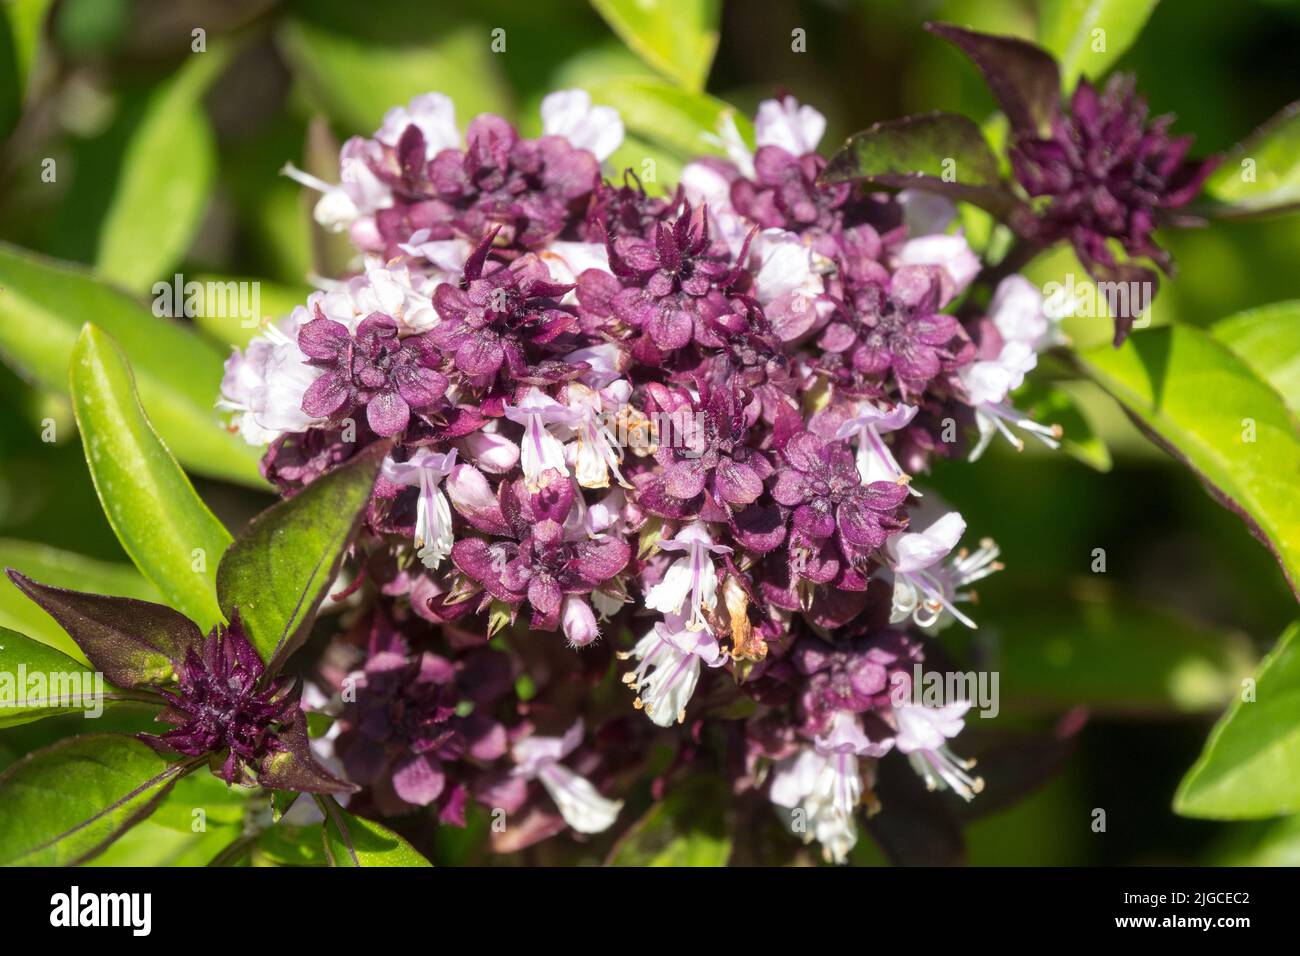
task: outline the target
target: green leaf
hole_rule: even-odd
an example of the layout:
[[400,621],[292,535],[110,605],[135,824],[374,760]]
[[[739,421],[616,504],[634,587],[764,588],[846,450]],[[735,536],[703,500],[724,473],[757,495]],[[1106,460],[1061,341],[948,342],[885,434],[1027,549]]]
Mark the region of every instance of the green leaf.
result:
[[1020,214],[1023,206],[1002,182],[997,160],[978,125],[962,115],[934,112],[878,123],[850,137],[831,158],[819,181],[825,183],[864,182],[894,189],[921,188],[984,208],[1004,220]]
[[104,511],[126,553],[173,607],[194,621],[204,631],[223,619],[216,597],[216,573],[219,560],[233,539],[197,495],[190,482],[154,430],[137,397],[131,370],[122,352],[105,332],[88,324],[74,347],[70,371],[71,395],[90,471]]
[[[477,113],[509,114],[509,95],[492,52],[493,37],[482,22],[462,19],[444,8],[433,18],[424,0],[406,0],[377,19],[363,4],[314,0],[295,5],[294,15],[283,23],[279,41],[296,75],[327,114],[351,133],[369,135],[381,125],[385,112],[433,89],[452,97],[462,129]],[[509,44],[527,42],[526,36],[505,36],[508,56]]]
[[[130,565],[99,561],[39,543],[0,538],[0,568],[15,568],[40,581],[60,587],[78,587],[99,594],[134,598],[157,603],[161,599],[157,590]],[[0,574],[0,627],[9,627],[84,662],[84,655],[58,623],[18,590],[6,576]]]
[[1212,731],[1202,754],[1180,784],[1173,806],[1180,815],[1218,819],[1248,819],[1269,817],[1300,811],[1300,624],[1293,624],[1280,638],[1276,647],[1262,662],[1254,678],[1253,700],[1246,687]]
[[0,774],[0,865],[71,866],[97,854],[124,832],[150,814],[190,764],[173,763],[136,738],[108,733],[69,738],[25,757]]
[[262,865],[324,867],[330,865],[324,847],[321,827],[315,826],[295,826],[281,823],[267,829],[258,835],[254,849],[255,863]]
[[[207,827],[225,827],[242,823],[249,812],[253,796],[262,792],[254,788],[227,785],[222,779],[209,772],[196,772],[180,778],[151,817],[149,822],[168,829],[191,833],[199,819]],[[196,810],[204,811],[201,818],[195,815]]]
[[689,91],[698,92],[704,88],[719,41],[720,0],[592,0],[592,5],[624,43],[647,63]]
[[1090,578],[1042,589],[1021,586],[1012,597],[1001,599],[994,585],[981,592],[980,632],[971,639],[979,643],[988,638],[993,662],[989,669],[999,674],[1001,704],[1008,713],[1056,713],[1079,704],[1103,714],[1153,716],[1212,712],[1227,703],[1254,661],[1246,637],[1209,627],[1164,609],[1126,599]]
[[[182,830],[159,826],[152,817],[140,823],[119,838],[102,853],[86,864],[93,867],[199,867],[207,865],[225,847],[241,836],[241,827],[232,825],[209,826],[205,831],[194,832],[188,827]],[[201,776],[196,774],[183,779],[193,779]]]
[[1216,205],[1207,211],[1214,215],[1227,218],[1252,216],[1290,210],[1300,207],[1300,100],[1287,106],[1226,155],[1223,162],[1206,182],[1205,193]]
[[430,863],[401,836],[373,821],[350,814],[330,798],[320,802],[327,818],[321,825],[322,840],[328,864],[335,867],[431,867]]
[[[81,713],[94,714],[101,703],[107,705],[131,699],[131,695],[99,680],[99,687],[95,686],[96,674],[85,665],[46,645],[6,628],[0,628],[0,729],[62,714]],[[34,675],[40,675],[39,684],[33,687],[28,681]],[[33,690],[39,696],[29,697]]]
[[1300,414],[1300,299],[1276,303],[1249,310],[1219,321],[1210,327],[1211,334],[1235,353],[1261,378],[1268,382],[1278,391],[1293,414]]
[[265,488],[257,469],[260,452],[222,426],[215,407],[226,352],[179,323],[157,317],[128,296],[93,277],[79,267],[49,259],[0,243],[0,351],[12,366],[46,388],[66,394],[70,356],[83,324],[89,319],[112,336],[131,360],[142,402],[158,432],[181,461],[196,473]]
[[622,835],[609,854],[606,864],[612,866],[672,866],[717,867],[725,866],[730,855],[732,842],[727,825],[726,810],[730,803],[730,796],[721,781],[710,776],[696,776],[675,787]]
[[342,466],[316,480],[291,499],[281,501],[256,516],[223,557],[216,578],[221,607],[229,617],[238,611],[247,635],[274,673],[304,639],[315,613],[334,580],[368,500],[380,466],[389,446],[386,441],[365,448]]
[[[734,122],[742,140],[753,146],[752,122],[730,105],[706,94],[689,92],[653,77],[622,76],[609,78],[589,83],[587,87],[594,103],[611,106],[619,110],[628,132],[652,145],[666,149],[682,160],[689,160],[703,154],[720,154],[724,151],[717,141],[721,126],[728,121]],[[616,154],[639,175],[643,174],[639,155],[625,151]],[[656,178],[662,181],[668,173],[660,171]],[[615,170],[620,164],[611,157]]]
[[96,271],[103,277],[133,291],[143,293],[158,279],[170,280],[169,272],[186,252],[203,218],[215,178],[217,147],[202,105],[202,96],[229,59],[227,48],[214,48],[206,52],[190,54],[190,61],[153,92],[137,127],[133,130],[123,158],[120,177],[99,234]]
[[1136,333],[1120,348],[1101,347],[1083,352],[1078,357],[1091,378],[1123,405],[1137,425],[1155,443],[1194,471],[1214,498],[1244,519],[1251,531],[1274,551],[1293,591],[1300,595],[1300,496],[1296,496],[1296,475],[1300,473],[1300,444],[1294,419],[1275,390],[1257,377],[1245,363],[1204,331],[1188,326],[1173,326]]
[[1081,74],[1094,81],[1103,75],[1135,41],[1153,12],[1158,0],[1040,0],[1038,7],[1038,39],[1040,44],[1056,56],[1061,73],[1062,88],[1068,93],[1073,90]]

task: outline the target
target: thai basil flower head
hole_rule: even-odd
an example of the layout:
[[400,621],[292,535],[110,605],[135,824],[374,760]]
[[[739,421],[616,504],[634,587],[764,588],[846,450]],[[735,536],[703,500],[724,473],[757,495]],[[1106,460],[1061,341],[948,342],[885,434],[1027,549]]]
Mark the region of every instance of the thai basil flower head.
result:
[[327,318],[317,309],[317,317],[303,326],[299,333],[299,346],[311,364],[326,370],[307,390],[302,399],[303,410],[312,416],[338,420],[357,407],[364,407],[370,428],[379,436],[395,436],[406,429],[412,409],[427,409],[443,397],[449,385],[447,378],[435,369],[441,357],[426,335],[399,337],[399,324],[390,316],[374,312],[360,322],[353,334],[345,324]]
[[267,755],[289,749],[279,736],[279,730],[299,716],[299,691],[292,677],[278,677],[264,685],[262,681],[265,669],[261,657],[245,636],[238,617],[228,625],[217,625],[198,648],[189,647],[177,673],[178,689],[159,691],[168,703],[157,719],[175,725],[174,729],[149,738],[170,749],[191,756],[229,751],[218,775],[229,784],[252,782]]
[[1031,197],[1052,197],[1041,218],[1043,241],[1070,240],[1083,263],[1091,270],[1113,268],[1117,262],[1107,240],[1118,240],[1130,257],[1150,257],[1168,271],[1172,259],[1151,237],[1163,213],[1183,207],[1194,198],[1219,160],[1188,160],[1187,155],[1194,137],[1169,135],[1174,116],[1164,115],[1149,121],[1146,101],[1135,93],[1134,77],[1115,74],[1100,93],[1085,79],[1081,79],[1072,97],[1069,110],[1059,112],[1052,122],[1050,136],[1042,139],[1023,134],[1013,142],[1010,153],[1014,174]]
[[684,201],[680,187],[672,196],[652,196],[647,194],[640,180],[631,169],[626,169],[620,186],[603,181],[595,193],[584,226],[584,237],[589,241],[603,241],[606,236],[613,237],[629,236],[642,238],[651,233],[657,223],[667,221],[682,205]]

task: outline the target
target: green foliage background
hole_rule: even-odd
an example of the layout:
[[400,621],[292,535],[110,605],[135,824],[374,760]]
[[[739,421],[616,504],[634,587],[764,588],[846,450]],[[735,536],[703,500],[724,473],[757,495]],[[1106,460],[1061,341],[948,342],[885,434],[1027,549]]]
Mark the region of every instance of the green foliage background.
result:
[[[630,136],[616,163],[655,159],[658,184],[668,185],[727,102],[748,116],[759,100],[785,89],[828,114],[827,148],[875,121],[938,108],[987,118],[995,107],[977,75],[952,49],[920,30],[927,18],[1046,40],[1075,7],[1100,8],[1101,24],[1127,29],[1116,4],[1005,0],[682,2],[667,34],[618,23],[623,2],[396,0],[4,0],[0,50],[0,241],[84,266],[119,292],[87,277],[15,267],[27,253],[0,246],[0,403],[0,559],[50,583],[156,599],[155,588],[132,570],[96,499],[61,371],[48,343],[73,340],[83,321],[103,324],[128,350],[146,407],[209,507],[233,530],[273,501],[256,476],[255,454],[210,424],[224,351],[250,333],[233,322],[201,319],[184,330],[141,324],[151,283],[172,276],[259,279],[265,312],[276,315],[306,294],[308,275],[339,275],[348,252],[310,223],[310,197],[277,172],[286,160],[331,180],[338,142],[374,130],[388,108],[430,89],[452,95],[462,124],[479,111],[499,111],[535,132],[537,101],[553,88],[578,84],[623,109]],[[1300,860],[1297,818],[1227,825],[1175,815],[1174,792],[1243,677],[1296,617],[1295,599],[1272,556],[1182,468],[1148,442],[1094,384],[1069,385],[1090,431],[1093,470],[1067,455],[1000,447],[976,464],[941,468],[930,481],[967,519],[973,533],[997,538],[1009,568],[981,586],[980,631],[961,649],[1002,672],[1002,733],[1046,729],[1085,710],[1089,718],[1062,770],[1022,802],[992,811],[968,825],[969,860],[977,864],[1275,863]],[[1134,71],[1155,112],[1177,112],[1177,132],[1196,132],[1198,152],[1225,150],[1300,94],[1294,51],[1300,41],[1300,3],[1283,0],[1165,0],[1115,66]],[[1244,310],[1299,297],[1300,217],[1286,216],[1165,236],[1181,267],[1156,300],[1153,323],[1209,326]],[[112,849],[103,862],[198,862],[222,834],[188,842],[155,818]],[[75,654],[59,629],[0,582],[0,622]],[[0,766],[75,729],[79,717],[0,730]],[[1274,374],[1295,377],[1297,335],[1271,340],[1255,346]],[[1110,341],[1109,319],[1074,320],[1068,330],[1081,351]],[[1041,283],[1080,269],[1067,251],[1034,264],[1029,275]],[[1271,662],[1273,680],[1300,680],[1289,658]],[[1294,735],[1300,705],[1273,722]],[[193,29],[205,30],[206,53],[192,54]],[[806,52],[791,51],[794,29],[806,30]],[[1096,808],[1106,810],[1106,832],[1092,830]],[[1105,573],[1092,571],[1096,548],[1105,549]],[[27,308],[54,295],[59,309]],[[41,178],[48,159],[58,172],[52,183]],[[864,838],[860,862],[877,860]]]

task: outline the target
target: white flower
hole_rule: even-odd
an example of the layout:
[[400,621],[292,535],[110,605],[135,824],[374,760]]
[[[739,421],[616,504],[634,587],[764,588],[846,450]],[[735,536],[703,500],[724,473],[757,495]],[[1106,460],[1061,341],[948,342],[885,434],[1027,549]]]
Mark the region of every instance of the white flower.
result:
[[581,833],[599,833],[612,825],[623,805],[622,801],[612,801],[602,796],[588,780],[558,762],[575,750],[581,742],[584,730],[583,723],[580,717],[562,737],[545,737],[534,735],[517,742],[511,750],[516,765],[511,774],[527,780],[538,779],[552,798],[569,826]]
[[506,474],[514,468],[520,457],[520,449],[518,445],[498,433],[498,420],[494,419],[478,431],[473,432],[461,439],[459,444],[469,458],[482,470],[494,474]]
[[576,419],[575,413],[533,386],[517,406],[505,406],[504,415],[510,420],[525,426],[525,432],[521,447],[521,462],[525,478],[530,483],[536,482],[542,473],[551,469],[569,475],[563,444],[546,429],[548,424],[572,425]]
[[[878,758],[892,749],[893,741],[872,742],[863,732],[858,719],[848,711],[839,711],[833,718],[828,732],[794,755],[779,762],[774,769],[769,794],[774,804],[792,811],[786,821],[796,832],[803,832],[806,841],[818,840],[828,861],[843,863],[857,841],[855,814],[863,794],[863,775],[859,757]],[[794,813],[797,809],[802,811],[802,829]]]
[[933,265],[942,268],[941,283],[944,302],[949,301],[966,289],[979,273],[982,267],[980,259],[971,249],[965,238],[960,232],[953,234],[933,234],[910,239],[903,243],[895,256],[894,263],[896,268],[909,265]]
[[[567,405],[574,415],[568,425],[576,440],[569,447],[572,451],[575,478],[581,487],[595,489],[608,488],[611,470],[620,484],[629,487],[620,470],[621,454],[616,437],[608,427],[605,412],[606,403],[602,393],[577,382],[568,384],[565,393]],[[630,394],[630,389],[621,389],[619,393]]]
[[300,307],[279,323],[267,325],[261,333],[253,338],[242,352],[236,348],[226,362],[218,408],[238,413],[233,422],[246,442],[253,445],[267,445],[285,433],[303,431],[320,422],[302,410],[302,399],[308,387],[322,374],[322,370],[307,364],[307,358],[298,347],[297,335],[302,323],[308,320],[308,312]]
[[780,299],[801,296],[810,304],[822,294],[824,287],[822,277],[814,267],[812,249],[795,234],[785,230],[772,228],[760,231],[751,244],[750,257],[754,272],[754,286],[755,296],[761,305],[767,306]]
[[603,162],[611,156],[623,142],[624,126],[616,109],[606,106],[593,106],[589,95],[585,90],[573,89],[553,92],[544,97],[540,107],[544,134],[563,136],[575,147],[588,150]]
[[716,606],[717,574],[710,553],[726,554],[732,552],[729,547],[714,544],[704,523],[697,521],[684,528],[673,538],[661,538],[657,544],[662,551],[686,551],[686,556],[675,561],[670,565],[661,581],[649,590],[645,597],[646,607],[668,614],[681,614],[683,606],[690,598],[690,611],[685,623],[689,630],[706,630],[708,625],[702,613],[704,609],[712,610]]
[[450,505],[446,496],[439,486],[456,465],[456,450],[444,454],[425,449],[418,449],[404,463],[385,458],[382,468],[383,476],[392,483],[413,485],[419,488],[414,536],[414,545],[423,564],[430,569],[437,569],[444,558],[450,554],[454,543]]
[[[538,254],[548,267],[553,281],[563,284],[575,284],[579,275],[590,268],[610,272],[607,249],[604,243],[565,241],[554,241]],[[562,304],[573,305],[577,303],[576,289],[571,289],[559,300]]]
[[897,730],[895,744],[900,752],[908,755],[909,761],[930,790],[950,788],[968,802],[984,788],[983,780],[968,773],[975,765],[974,760],[963,760],[955,756],[947,746],[946,741],[957,736],[964,727],[964,716],[971,707],[970,701],[960,701],[937,709],[909,703],[895,706],[892,713]]
[[314,210],[314,218],[325,228],[334,232],[340,232],[370,217],[378,210],[392,207],[393,199],[390,187],[377,177],[372,169],[382,162],[381,150],[377,143],[358,137],[351,137],[340,150],[340,183],[335,186],[296,168],[292,163],[286,163],[280,172],[307,187],[323,193]]
[[1044,426],[1027,417],[1006,400],[1009,393],[1023,384],[1024,376],[1036,366],[1038,349],[1054,343],[1055,329],[1043,311],[1043,298],[1039,290],[1021,276],[1015,275],[1003,280],[999,285],[989,311],[989,318],[1004,341],[996,358],[977,361],[958,372],[974,409],[980,438],[969,456],[973,462],[983,454],[995,434],[1000,433],[1019,451],[1025,444],[1008,426],[1014,426],[1030,433],[1051,448],[1059,447],[1060,426]]
[[999,551],[991,541],[985,540],[974,554],[963,551],[946,567],[944,562],[965,532],[966,522],[956,511],[946,513],[922,531],[901,533],[888,539],[884,547],[894,584],[891,623],[899,623],[911,617],[922,629],[938,625],[945,612],[969,627],[977,626],[970,618],[955,607],[957,601],[968,600],[973,596],[958,589],[1001,569],[996,560]]
[[754,123],[755,141],[758,147],[777,146],[796,156],[815,152],[826,127],[825,117],[811,106],[802,105],[791,95],[778,100],[770,99],[760,103]]
[[667,727],[685,721],[685,710],[698,682],[702,662],[711,667],[720,667],[725,661],[718,642],[708,630],[692,630],[680,615],[671,615],[664,621],[656,623],[650,632],[637,643],[630,654],[619,654],[620,658],[634,657],[641,663],[622,678],[638,695],[635,702],[657,726]]
[[[907,477],[880,435],[905,427],[916,415],[918,408],[901,403],[886,411],[868,402],[860,402],[854,417],[843,422],[836,433],[836,439],[851,439],[857,447],[856,462],[859,474],[864,484],[880,481],[896,482]],[[921,493],[909,486],[909,491],[919,497]]]
[[441,150],[458,148],[460,144],[460,134],[456,123],[454,103],[450,98],[440,93],[430,92],[413,98],[408,107],[396,106],[388,110],[379,129],[374,135],[374,139],[391,148],[396,148],[405,130],[412,125],[419,127],[424,139],[426,160],[432,160]]

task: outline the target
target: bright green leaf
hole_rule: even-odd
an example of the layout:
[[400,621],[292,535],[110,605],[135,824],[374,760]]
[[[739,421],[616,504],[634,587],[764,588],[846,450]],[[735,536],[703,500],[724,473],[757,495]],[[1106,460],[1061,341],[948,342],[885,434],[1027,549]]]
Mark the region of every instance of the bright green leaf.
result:
[[1282,636],[1273,651],[1263,660],[1255,676],[1253,687],[1245,687],[1211,733],[1203,753],[1181,783],[1173,804],[1180,815],[1221,819],[1254,819],[1300,811],[1300,624],[1293,624]]
[[223,557],[216,577],[221,607],[229,617],[237,612],[250,639],[274,671],[301,644],[317,609],[333,583],[371,491],[388,445],[381,442],[360,452],[348,462],[315,481],[294,497],[277,503],[256,517]]
[[[96,674],[87,666],[48,646],[11,630],[0,628],[0,729],[62,714],[78,713],[97,714],[102,706],[131,699],[132,695],[102,682],[102,674],[96,687]],[[31,683],[32,675],[40,675],[38,684]]]
[[[721,154],[722,148],[717,141],[722,124],[733,121],[741,138],[748,146],[753,144],[752,122],[729,104],[705,94],[686,91],[653,77],[623,76],[592,82],[587,86],[594,103],[612,106],[619,110],[627,129],[634,137],[673,153],[683,161],[704,154]],[[621,159],[639,175],[643,175],[642,157],[624,150]],[[661,172],[656,179],[663,180],[665,175]]]
[[1296,477],[1300,472],[1300,444],[1295,421],[1275,390],[1257,377],[1245,363],[1204,331],[1186,325],[1136,332],[1119,350],[1104,346],[1083,352],[1078,358],[1093,379],[1125,407],[1151,439],[1196,473],[1213,496],[1240,517],[1274,551],[1293,590],[1300,595],[1300,497],[1296,493]]
[[430,863],[402,837],[378,823],[349,813],[331,799],[321,800],[326,817],[321,826],[322,841],[329,865],[337,867],[431,867]]
[[170,271],[188,249],[204,214],[215,177],[217,147],[202,105],[202,94],[228,61],[227,48],[190,54],[190,61],[152,94],[137,128],[132,132],[123,160],[120,177],[99,234],[96,271],[105,278],[139,294],[147,291],[156,280],[171,280]]
[[[199,867],[207,865],[223,848],[241,836],[241,827],[232,825],[209,826],[205,831],[194,832],[188,827],[182,830],[159,826],[153,817],[142,822],[128,831],[86,865],[94,867]],[[187,780],[201,775],[183,778]]]
[[326,855],[320,826],[297,826],[280,823],[267,829],[258,835],[253,851],[254,865],[326,867],[330,864]]
[[725,866],[730,855],[732,841],[727,829],[726,810],[730,802],[730,795],[719,779],[711,776],[696,776],[675,787],[625,832],[611,851],[606,865],[614,866],[672,866],[717,867]]
[[258,471],[259,451],[222,426],[215,407],[226,352],[179,323],[157,317],[128,296],[93,277],[79,267],[49,259],[0,243],[0,352],[16,368],[50,390],[66,393],[70,354],[85,321],[91,320],[115,339],[130,359],[142,402],[158,432],[181,461],[196,473],[265,488]]
[[217,566],[232,538],[197,495],[186,476],[154,430],[137,397],[130,367],[120,349],[102,330],[88,324],[74,348],[70,370],[71,393],[90,471],[104,511],[123,547],[144,576],[156,586],[170,604],[206,630],[223,618],[216,597]]
[[1222,320],[1210,327],[1210,332],[1278,391],[1293,414],[1300,414],[1300,299],[1275,303],[1246,311]]
[[1209,211],[1220,217],[1248,216],[1300,208],[1300,102],[1294,102],[1281,111],[1243,142],[1228,152],[1219,168],[1207,180],[1204,193],[1218,205]]
[[1060,65],[1062,88],[1067,92],[1072,92],[1081,74],[1094,81],[1102,76],[1136,40],[1159,0],[1039,0],[1038,42],[1055,55]]
[[[0,539],[0,568],[16,568],[38,581],[60,587],[85,590],[95,593],[158,602],[162,599],[157,590],[133,566],[99,561],[39,543]],[[45,612],[18,590],[7,576],[0,575],[0,627],[9,627],[84,662],[84,655],[62,628]]]
[[25,757],[0,774],[0,865],[68,866],[94,856],[125,831],[148,816],[188,767],[183,763],[173,763],[136,738],[108,733],[69,738]]
[[720,11],[720,0],[592,0],[592,4],[619,37],[647,63],[690,92],[703,91],[718,44]]

